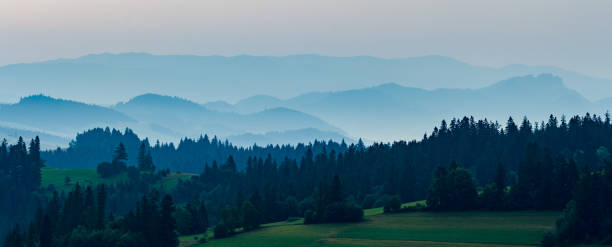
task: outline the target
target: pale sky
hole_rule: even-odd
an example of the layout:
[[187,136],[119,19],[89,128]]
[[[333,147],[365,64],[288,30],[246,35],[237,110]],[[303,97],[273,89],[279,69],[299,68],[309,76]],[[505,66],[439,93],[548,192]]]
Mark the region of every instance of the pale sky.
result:
[[0,65],[80,56],[91,53],[147,52],[157,54],[231,55],[245,54],[278,56],[308,53],[336,56],[366,55],[384,57],[409,57],[435,54],[453,57],[476,65],[499,66],[516,63],[535,65],[552,65],[596,76],[612,78],[612,0],[606,0],[527,0],[413,0],[243,0],[0,0]]

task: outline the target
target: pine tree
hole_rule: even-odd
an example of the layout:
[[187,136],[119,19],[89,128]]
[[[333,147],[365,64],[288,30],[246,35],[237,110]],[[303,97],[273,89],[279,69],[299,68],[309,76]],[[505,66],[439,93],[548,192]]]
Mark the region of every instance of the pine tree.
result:
[[335,175],[333,179],[329,193],[329,198],[328,203],[342,202],[343,200],[342,187],[339,176]]
[[260,214],[259,212],[251,202],[247,201],[245,201],[242,205],[241,210],[242,220],[241,224],[244,229],[248,231],[256,228],[259,227],[259,222]]
[[139,148],[138,157],[137,156],[138,165],[138,169],[142,171],[147,170],[148,170],[148,168],[146,162],[146,157],[145,159],[146,153],[146,147],[144,142],[142,142]]
[[96,218],[96,228],[99,229],[103,229],[104,227],[105,222],[106,196],[106,192],[105,185],[103,184],[98,187],[97,196],[97,207]]
[[51,247],[52,245],[52,238],[53,240],[52,233],[53,231],[51,223],[48,215],[45,215],[43,221],[40,232],[39,241],[39,247]]
[[23,247],[24,245],[24,238],[20,230],[18,225],[13,228],[13,230],[6,236],[3,247]]
[[502,163],[500,162],[498,165],[496,170],[495,181],[496,190],[500,193],[505,193],[506,187],[506,172],[504,167]]
[[518,133],[518,128],[514,121],[512,117],[508,117],[510,118],[507,120],[506,130],[506,134],[509,136],[513,136]]
[[223,169],[226,169],[232,172],[236,172],[237,171],[237,167],[235,162],[233,156],[230,155],[227,160],[223,167]]
[[175,209],[172,199],[169,195],[165,195],[161,202],[161,208],[159,236],[159,241],[158,246],[163,247],[175,247],[179,245],[178,237],[176,233],[176,224],[175,220],[172,215]]
[[127,152],[123,143],[124,142],[120,142],[117,148],[115,149],[113,157],[113,163],[118,162],[125,164],[125,160],[126,162],[128,158]]
[[30,180],[29,182],[33,190],[39,187],[41,183],[41,169],[44,165],[44,164],[40,156],[40,140],[37,135],[31,142],[30,144],[28,157],[29,157],[28,161],[29,165],[27,171],[29,174]]
[[143,141],[140,146],[138,155],[137,160],[138,158],[138,169],[142,171],[152,171],[155,169],[153,163],[152,159],[151,152],[146,149],[146,145],[144,141]]
[[504,167],[502,163],[500,162],[497,167],[496,172],[494,183],[495,185],[495,193],[493,198],[494,202],[494,204],[493,208],[496,209],[502,209],[504,206],[505,199],[506,193],[506,172]]
[[6,139],[3,139],[0,143],[0,172],[8,172],[9,169],[8,164],[8,145]]
[[200,223],[201,231],[205,233],[209,225],[208,212],[207,210],[204,202],[201,202],[198,208],[198,214]]

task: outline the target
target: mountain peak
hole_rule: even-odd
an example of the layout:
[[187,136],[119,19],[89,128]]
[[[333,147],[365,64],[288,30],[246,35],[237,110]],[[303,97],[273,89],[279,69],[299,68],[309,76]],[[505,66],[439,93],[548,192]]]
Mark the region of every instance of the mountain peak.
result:
[[515,77],[505,80],[496,83],[484,89],[519,89],[523,90],[538,89],[559,89],[570,90],[565,87],[562,78],[551,74],[540,74],[538,75],[530,75]]
[[124,103],[119,104],[179,104],[185,106],[200,106],[194,102],[187,99],[175,96],[170,96],[151,93],[147,93],[135,97]]
[[394,82],[387,82],[389,83],[384,83],[373,87],[371,88],[380,89],[386,89],[384,90],[393,89],[401,89],[405,88],[405,87],[401,85]]
[[21,98],[17,104],[40,104],[61,103],[76,104],[80,104],[87,105],[84,103],[68,100],[57,98],[53,98],[53,97],[42,94],[34,94],[36,95],[32,95]]

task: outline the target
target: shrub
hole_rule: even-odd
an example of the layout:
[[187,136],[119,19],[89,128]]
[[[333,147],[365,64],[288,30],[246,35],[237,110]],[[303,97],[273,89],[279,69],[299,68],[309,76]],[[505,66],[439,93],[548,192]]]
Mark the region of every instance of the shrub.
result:
[[119,162],[115,162],[111,163],[107,162],[103,162],[97,165],[97,172],[100,176],[105,178],[113,176],[125,171],[127,168],[124,163]]
[[129,179],[132,180],[138,180],[140,177],[140,172],[137,168],[133,166],[129,166],[127,169],[127,174]]
[[344,203],[332,203],[326,207],[324,219],[325,222],[352,222],[361,221],[363,217],[363,210],[358,206],[354,204]]
[[386,194],[381,196],[374,202],[373,207],[375,208],[384,207],[389,199],[390,201],[390,196]]
[[214,238],[218,239],[223,238],[225,238],[229,236],[229,232],[227,226],[222,222],[216,225],[214,229]]
[[304,214],[304,224],[314,224],[318,223],[318,221],[317,216],[315,212],[311,210],[306,210]]
[[386,201],[384,208],[384,212],[387,213],[399,212],[401,209],[401,204],[399,196],[395,195],[397,196],[394,196],[390,197],[390,199]]
[[364,199],[362,202],[362,208],[368,209],[369,208],[373,208],[374,205],[376,201],[377,197],[377,195],[373,194],[368,194]]
[[306,211],[311,210],[311,211],[315,209],[315,203],[312,197],[308,197],[299,202],[298,207],[300,215],[305,215]]
[[540,245],[542,247],[553,247],[557,246],[556,241],[556,239],[553,233],[549,232],[547,232],[543,237],[541,240]]

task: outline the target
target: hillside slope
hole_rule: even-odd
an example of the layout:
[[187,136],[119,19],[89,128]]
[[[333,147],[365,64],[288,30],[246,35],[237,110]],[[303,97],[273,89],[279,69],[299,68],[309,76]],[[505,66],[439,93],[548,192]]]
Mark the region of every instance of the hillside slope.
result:
[[[239,246],[265,246],[269,247],[282,246],[290,247],[295,246],[407,246],[411,247],[440,246],[512,247],[537,246],[543,233],[554,229],[554,222],[561,212],[474,212],[429,213],[423,212],[392,214],[382,214],[367,216],[362,223],[306,225],[298,223],[274,224],[265,226],[261,229],[220,240],[214,239],[207,243],[195,245],[199,247],[207,247],[222,246],[226,247]],[[182,238],[183,246],[187,247],[193,236]]]
[[124,114],[105,107],[68,100],[59,99],[41,95],[34,95],[23,98],[18,103],[3,105],[0,109],[0,119],[6,124],[21,126],[28,129],[37,129],[43,131],[55,132],[68,136],[74,135],[75,132],[98,126],[121,126],[136,122],[135,120]]

